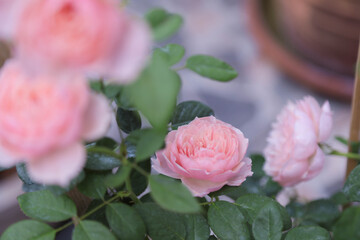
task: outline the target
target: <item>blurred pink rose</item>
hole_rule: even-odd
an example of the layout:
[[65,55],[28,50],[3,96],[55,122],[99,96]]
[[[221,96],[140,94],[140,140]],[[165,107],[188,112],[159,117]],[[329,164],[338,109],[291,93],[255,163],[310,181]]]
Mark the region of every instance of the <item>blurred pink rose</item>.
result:
[[135,80],[144,65],[151,46],[151,35],[149,29],[143,21],[130,17],[121,9],[118,1],[112,0],[33,0],[29,1],[21,0],[0,0],[0,13],[10,10],[0,18],[3,21],[0,28],[0,34],[10,37],[15,42],[15,54],[29,70],[43,72],[45,68],[52,71],[61,71],[65,69],[73,71],[81,71],[93,77],[105,77],[112,81],[116,81],[123,84]]
[[329,103],[326,101],[321,108],[313,97],[308,96],[294,104],[290,102],[282,111],[277,118],[277,122],[275,123],[268,139],[268,144],[265,151],[266,162],[264,166],[264,171],[283,186],[292,186],[302,181],[308,180],[319,174],[324,164],[324,152],[319,148],[318,143],[324,141],[329,137],[332,127],[332,114]]
[[228,124],[221,121],[212,116],[209,117],[197,118],[187,125],[179,127],[178,130],[171,131],[166,138],[166,149],[156,152],[156,158],[152,159],[154,169],[160,173],[175,178],[181,179],[183,183],[190,189],[194,196],[204,196],[223,187],[224,185],[239,186],[247,177],[252,175],[251,168],[251,159],[244,157],[248,146],[248,139],[246,139],[241,131]]
[[7,61],[0,74],[0,166],[9,167],[25,160],[31,178],[35,181],[46,184],[58,184],[64,186],[82,170],[86,160],[86,152],[82,140],[94,140],[105,134],[110,123],[111,111],[105,98],[90,92],[86,81],[81,77],[54,77],[49,75],[31,76],[25,75],[17,62]]

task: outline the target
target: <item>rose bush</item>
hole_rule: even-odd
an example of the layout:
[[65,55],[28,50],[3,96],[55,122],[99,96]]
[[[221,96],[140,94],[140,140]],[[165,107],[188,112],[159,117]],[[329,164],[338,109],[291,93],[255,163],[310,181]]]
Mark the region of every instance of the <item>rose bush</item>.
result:
[[38,182],[48,184],[57,184],[65,186],[80,172],[86,162],[86,153],[82,140],[95,140],[105,134],[110,122],[111,112],[105,98],[90,92],[86,80],[80,76],[65,76],[56,77],[47,75],[31,76],[26,75],[18,62],[12,60],[7,62],[0,72],[0,155],[0,166],[9,167],[25,160],[31,178]]
[[93,77],[104,77],[122,83],[128,83],[135,80],[138,74],[142,70],[150,50],[151,35],[145,23],[126,14],[120,7],[118,2],[114,0],[38,0],[29,1],[17,0],[9,1],[1,0],[0,4],[1,22],[0,32],[3,38],[12,39],[15,44],[15,54],[30,71],[42,72],[48,70],[59,72],[70,71],[83,72]]
[[264,169],[268,175],[272,176],[274,180],[278,182],[283,186],[292,186],[302,181],[308,180],[319,174],[324,164],[325,155],[317,144],[326,140],[330,135],[332,127],[332,114],[329,103],[326,101],[321,108],[313,97],[308,96],[294,104],[291,102],[282,110],[278,117],[268,138],[268,144],[264,151],[266,159]]
[[241,131],[228,124],[221,121],[210,115],[209,117],[197,118],[187,125],[178,127],[178,130],[171,131],[166,138],[166,149],[156,152],[156,158],[152,158],[153,168],[158,172],[171,177],[180,179],[192,192],[196,196],[204,196],[211,192],[218,190],[225,185],[238,186],[248,177],[252,175],[251,168],[251,160],[245,156],[248,145],[248,139],[246,139]]

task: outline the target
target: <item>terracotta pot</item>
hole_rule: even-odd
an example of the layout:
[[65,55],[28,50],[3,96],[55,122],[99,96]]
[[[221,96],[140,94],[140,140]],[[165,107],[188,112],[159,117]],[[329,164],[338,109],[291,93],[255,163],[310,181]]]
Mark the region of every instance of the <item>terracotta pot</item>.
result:
[[[248,23],[251,31],[261,50],[276,64],[286,73],[290,76],[289,80],[294,80],[310,88],[328,96],[335,97],[339,99],[350,101],[352,96],[353,88],[354,70],[353,66],[356,60],[357,46],[349,48],[341,45],[350,45],[345,40],[343,44],[339,41],[340,47],[334,51],[331,47],[325,48],[330,53],[322,54],[323,48],[313,48],[311,44],[300,44],[297,38],[293,37],[292,33],[298,31],[306,30],[306,26],[298,29],[290,29],[293,23],[297,17],[292,18],[291,14],[284,9],[284,5],[290,8],[295,12],[296,7],[303,6],[307,3],[314,3],[310,0],[248,0],[246,6],[249,19]],[[304,21],[298,25],[305,26],[308,22]],[[297,6],[292,8],[290,2]],[[326,0],[328,4],[334,0]],[[339,0],[339,2],[344,1],[351,1],[349,0]],[[319,31],[318,37],[322,39]],[[319,45],[326,47],[324,43]],[[340,55],[333,54],[340,52]],[[315,30],[313,34],[318,34]],[[326,38],[324,42],[329,41]],[[312,0],[317,2],[320,0]]]
[[276,14],[278,17],[278,24],[282,33],[289,41],[291,45],[298,53],[320,65],[346,75],[353,76],[355,67],[360,30],[360,1],[352,0],[274,0]]

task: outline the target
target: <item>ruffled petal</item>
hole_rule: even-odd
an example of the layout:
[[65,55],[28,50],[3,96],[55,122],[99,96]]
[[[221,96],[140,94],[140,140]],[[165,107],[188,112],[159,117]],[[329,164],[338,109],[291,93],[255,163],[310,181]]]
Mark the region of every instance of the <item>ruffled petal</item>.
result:
[[202,180],[195,179],[189,178],[183,178],[181,179],[183,183],[183,184],[187,186],[194,196],[198,197],[202,197],[210,193],[218,190],[223,187],[226,183],[227,182],[214,182]]
[[321,142],[326,140],[330,136],[332,128],[333,123],[332,120],[332,112],[330,108],[330,105],[328,101],[327,101],[323,104],[319,124],[319,132],[318,141]]
[[304,177],[303,176],[304,180],[308,180],[318,175],[322,169],[324,165],[325,159],[325,155],[322,150],[318,147],[316,152],[314,156],[311,160],[311,162],[307,173]]
[[164,153],[164,150],[160,151],[159,150],[156,154],[156,158],[152,158],[152,168],[157,171],[157,172],[168,176],[174,178],[180,179],[181,177],[178,173],[174,172],[170,167],[169,168],[168,161]]
[[285,187],[286,186],[292,186],[304,180],[302,178],[306,172],[309,167],[309,163],[305,160],[297,161],[292,160],[294,161],[289,161],[286,166],[282,169],[281,173],[273,179],[276,181],[281,185]]
[[67,186],[73,178],[75,178],[80,172],[84,166],[86,161],[86,152],[84,146],[80,143],[76,143],[66,148],[59,149],[41,158],[30,161],[27,166],[28,171],[30,178],[37,182],[50,185],[54,185]]
[[139,20],[130,19],[132,20],[128,27],[128,31],[122,40],[122,41],[117,50],[114,51],[112,56],[111,56],[106,60],[97,65],[95,72],[99,72],[103,74],[110,79],[107,79],[112,82],[117,82],[122,84],[126,84],[136,80],[137,77],[146,63],[151,47],[151,34],[148,26],[144,23]]
[[241,185],[241,183],[245,181],[247,177],[249,177],[253,175],[253,173],[251,170],[252,165],[252,161],[250,158],[246,158],[242,160],[245,163],[239,170],[235,175],[233,178],[229,179],[229,180],[227,184],[231,186],[237,186]]
[[101,95],[93,93],[90,98],[89,106],[85,115],[85,120],[83,128],[83,138],[88,141],[92,141],[97,139],[105,135],[110,125],[111,121],[112,113],[106,98]]

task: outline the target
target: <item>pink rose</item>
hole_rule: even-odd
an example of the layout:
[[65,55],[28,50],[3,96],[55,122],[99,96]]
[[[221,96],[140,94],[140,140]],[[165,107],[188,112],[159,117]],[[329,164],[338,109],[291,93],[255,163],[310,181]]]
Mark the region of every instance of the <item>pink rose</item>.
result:
[[[123,84],[135,80],[138,74],[142,70],[151,46],[151,34],[145,23],[129,16],[120,8],[118,1],[111,0],[0,0],[0,13],[4,12],[9,9],[9,13],[0,18],[3,22],[0,31],[12,38],[15,44],[15,54],[29,70],[43,72],[45,67],[49,70],[61,71],[65,69],[73,71],[81,71],[94,77],[100,76],[110,78],[109,80],[116,81]],[[15,30],[9,32],[9,25]]]
[[277,118],[277,122],[275,123],[268,139],[268,144],[265,151],[266,162],[264,166],[264,171],[283,186],[292,186],[302,181],[308,180],[319,174],[324,164],[324,152],[319,148],[318,143],[324,141],[329,137],[332,127],[332,114],[329,103],[326,101],[321,108],[313,97],[308,96],[294,104],[290,102],[282,111]]
[[7,61],[0,74],[0,166],[9,167],[23,161],[27,163],[27,168],[31,177],[34,181],[46,184],[55,184],[66,186],[82,169],[86,160],[86,152],[82,140],[94,140],[106,133],[111,120],[111,112],[106,99],[102,96],[91,93],[88,87],[86,80],[78,76],[73,77],[67,76],[56,77],[47,75],[31,76],[25,75],[17,62]]
[[152,159],[153,167],[158,172],[171,177],[179,179],[192,191],[193,195],[202,197],[209,193],[217,190],[223,187],[224,185],[239,186],[247,177],[252,175],[251,168],[251,159],[244,157],[248,146],[248,139],[246,139],[241,131],[228,124],[221,121],[212,116],[209,117],[197,118],[187,125],[179,127],[178,130],[171,131],[166,138],[166,149],[156,152],[156,158]]

